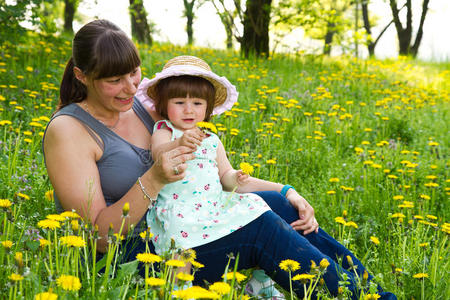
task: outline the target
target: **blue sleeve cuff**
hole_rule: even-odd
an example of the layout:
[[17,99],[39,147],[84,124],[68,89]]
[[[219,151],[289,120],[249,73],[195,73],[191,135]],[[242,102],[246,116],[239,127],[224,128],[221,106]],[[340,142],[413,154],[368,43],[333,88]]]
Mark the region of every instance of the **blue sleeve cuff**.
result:
[[295,190],[293,186],[289,185],[284,185],[280,193],[285,197],[286,197],[286,194],[288,190],[292,188],[293,189]]

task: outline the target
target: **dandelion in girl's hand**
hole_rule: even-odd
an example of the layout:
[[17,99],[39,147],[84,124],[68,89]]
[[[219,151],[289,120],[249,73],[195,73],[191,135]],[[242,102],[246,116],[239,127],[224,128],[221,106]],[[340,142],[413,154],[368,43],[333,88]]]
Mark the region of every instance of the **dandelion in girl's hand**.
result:
[[78,291],[81,287],[81,283],[78,277],[73,276],[69,275],[60,275],[62,276],[58,277],[56,281],[58,286],[62,288],[63,290],[72,291]]
[[213,123],[207,122],[198,122],[197,125],[200,129],[206,129],[212,132],[217,134],[217,132],[218,132],[216,127]]
[[289,272],[293,272],[299,269],[300,269],[300,264],[296,261],[289,259],[287,259],[280,262],[279,267],[283,270]]
[[252,174],[254,170],[253,166],[250,164],[245,162],[241,162],[243,163],[240,163],[240,168],[244,174],[252,175]]

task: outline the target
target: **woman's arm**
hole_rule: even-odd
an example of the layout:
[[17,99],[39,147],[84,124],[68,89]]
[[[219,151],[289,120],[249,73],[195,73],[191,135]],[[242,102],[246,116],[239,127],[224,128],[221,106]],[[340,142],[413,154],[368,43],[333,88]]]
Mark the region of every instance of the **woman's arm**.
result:
[[[122,208],[127,201],[131,207],[123,231],[123,235],[128,232],[129,225],[138,223],[146,212],[150,201],[144,198],[142,191],[138,185],[134,185],[122,198],[112,205],[107,206],[101,189],[99,174],[96,162],[102,154],[101,150],[80,122],[70,116],[60,116],[52,121],[47,130],[44,142],[46,165],[50,180],[57,196],[64,210],[74,210],[87,221],[98,226],[99,234],[102,238],[98,243],[98,251],[106,251],[108,229],[111,223],[116,233],[120,228],[122,221]],[[159,156],[152,167],[140,178],[150,197],[156,197],[159,191],[166,183],[178,180],[184,177],[185,161],[194,157],[186,148],[177,149]],[[173,174],[172,163],[178,163],[180,172],[178,176]]]
[[[230,191],[236,188],[235,191],[239,193],[246,193],[260,191],[273,191],[280,192],[284,185],[248,176],[242,180],[238,179],[242,176],[242,171],[233,169],[226,155],[226,153],[222,143],[219,143],[217,151],[217,156],[216,160],[218,165],[220,179],[224,190]],[[314,216],[314,210],[310,204],[292,188],[287,191],[285,196],[294,207],[298,210],[299,216],[298,220],[290,224],[295,230],[302,230],[306,234],[314,231],[318,233],[318,224]]]

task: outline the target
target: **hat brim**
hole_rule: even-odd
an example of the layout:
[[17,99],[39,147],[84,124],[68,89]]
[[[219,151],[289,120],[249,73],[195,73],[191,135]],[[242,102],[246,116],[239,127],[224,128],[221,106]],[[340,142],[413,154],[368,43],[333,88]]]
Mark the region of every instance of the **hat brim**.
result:
[[236,88],[227,78],[219,76],[212,71],[208,71],[196,66],[190,65],[175,65],[164,69],[160,72],[155,74],[155,77],[151,79],[144,78],[140,84],[137,91],[136,96],[140,101],[151,109],[155,111],[155,100],[156,96],[155,89],[159,81],[165,78],[176,76],[188,75],[201,77],[211,82],[216,90],[214,108],[212,114],[214,115],[218,115],[231,108],[237,100],[238,94]]

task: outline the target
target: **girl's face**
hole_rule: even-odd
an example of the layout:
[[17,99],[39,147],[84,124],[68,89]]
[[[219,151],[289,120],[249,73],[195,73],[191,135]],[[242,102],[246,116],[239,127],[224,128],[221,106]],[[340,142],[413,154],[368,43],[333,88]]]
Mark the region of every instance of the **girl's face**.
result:
[[207,101],[205,99],[197,98],[190,98],[188,94],[188,96],[184,98],[172,98],[168,100],[167,105],[167,114],[169,119],[174,126],[178,129],[183,131],[194,128],[198,122],[204,121],[206,116],[207,105]]
[[141,70],[139,66],[136,69],[129,73],[122,75],[111,77],[98,79],[90,82],[88,85],[88,97],[96,101],[96,103],[111,111],[128,111],[132,106],[133,102],[133,98],[137,90],[137,88],[141,80]]

